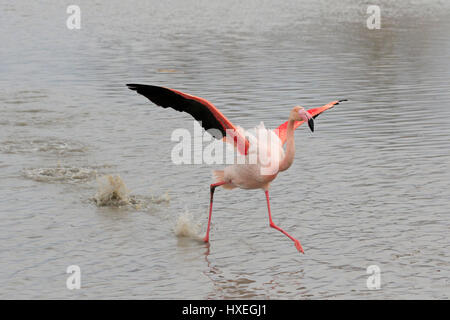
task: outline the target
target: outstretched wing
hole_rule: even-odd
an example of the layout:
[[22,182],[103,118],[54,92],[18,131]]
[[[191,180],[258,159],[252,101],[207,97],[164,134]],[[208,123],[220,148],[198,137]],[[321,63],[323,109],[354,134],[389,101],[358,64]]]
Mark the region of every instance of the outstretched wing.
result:
[[[340,102],[347,101],[346,99],[342,99],[344,100],[339,100],[333,101],[321,107],[310,109],[306,111],[314,117],[312,118],[315,118],[324,111],[329,109],[340,103]],[[286,122],[279,126],[275,131],[278,135],[283,145],[286,141],[287,131],[288,120]],[[294,130],[304,123],[304,121],[296,121],[294,125]]]
[[[135,91],[144,96],[154,103],[164,108],[171,108],[181,112],[186,112],[193,116],[197,121],[201,122],[202,127],[206,130],[213,129],[218,129],[222,134],[215,134],[214,130],[208,131],[217,139],[224,139],[224,141],[233,143],[240,153],[246,155],[249,148],[249,142],[225,116],[211,103],[205,99],[181,92],[176,90],[163,87],[149,85],[135,84],[127,84],[128,88]],[[233,139],[225,139],[227,131],[233,135]]]

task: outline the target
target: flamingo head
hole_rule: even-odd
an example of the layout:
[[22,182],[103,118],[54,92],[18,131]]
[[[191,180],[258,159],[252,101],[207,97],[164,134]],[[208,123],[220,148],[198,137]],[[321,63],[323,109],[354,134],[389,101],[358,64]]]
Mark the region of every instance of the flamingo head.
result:
[[293,108],[291,112],[290,119],[297,121],[303,121],[307,122],[309,127],[312,132],[314,132],[314,122],[313,118],[304,108],[300,106],[297,106]]

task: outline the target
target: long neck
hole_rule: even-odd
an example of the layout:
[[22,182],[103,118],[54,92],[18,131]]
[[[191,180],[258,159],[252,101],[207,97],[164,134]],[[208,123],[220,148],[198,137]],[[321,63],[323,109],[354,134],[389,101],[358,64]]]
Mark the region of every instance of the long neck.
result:
[[292,164],[294,160],[295,152],[294,130],[294,125],[295,121],[291,119],[289,119],[287,127],[286,138],[286,149],[285,156],[281,162],[280,165],[279,171],[284,171],[288,169]]

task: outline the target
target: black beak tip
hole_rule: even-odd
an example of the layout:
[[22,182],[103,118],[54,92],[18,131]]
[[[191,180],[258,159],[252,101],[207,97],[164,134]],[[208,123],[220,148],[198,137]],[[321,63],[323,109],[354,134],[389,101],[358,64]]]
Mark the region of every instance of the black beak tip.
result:
[[312,133],[313,131],[314,133],[314,122],[313,118],[310,118],[308,121],[308,125]]

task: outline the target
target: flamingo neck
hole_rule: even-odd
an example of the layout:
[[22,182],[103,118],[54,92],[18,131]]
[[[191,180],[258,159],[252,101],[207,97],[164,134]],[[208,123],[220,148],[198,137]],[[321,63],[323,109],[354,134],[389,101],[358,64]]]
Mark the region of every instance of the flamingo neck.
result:
[[295,121],[291,119],[289,119],[287,127],[286,138],[286,147],[285,156],[281,162],[280,165],[279,171],[284,171],[288,169],[292,164],[294,160],[295,152],[294,130],[294,125]]

